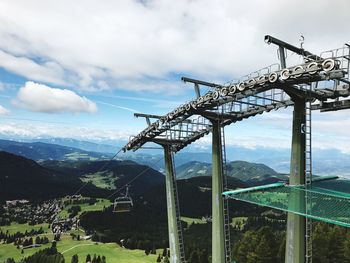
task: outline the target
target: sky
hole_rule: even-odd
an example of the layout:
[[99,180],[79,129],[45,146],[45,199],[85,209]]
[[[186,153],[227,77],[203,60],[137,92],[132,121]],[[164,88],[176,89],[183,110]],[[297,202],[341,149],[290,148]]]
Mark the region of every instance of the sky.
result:
[[[339,47],[350,40],[349,28],[350,20],[348,13],[350,2],[346,0],[327,1],[323,0],[296,1],[258,0],[237,1],[225,0],[193,0],[185,1],[157,0],[123,0],[117,1],[77,0],[73,1],[63,0],[1,0],[0,8],[0,137],[13,138],[30,138],[57,137],[96,141],[126,141],[145,127],[145,120],[133,118],[133,113],[139,112],[162,115],[196,96],[192,86],[179,81],[184,76],[220,83],[226,83],[268,65],[278,62],[276,48],[263,42],[264,35],[269,34],[298,46],[301,34],[305,37],[304,48],[315,53]],[[230,126],[226,132],[228,144],[252,148],[260,147],[281,148],[290,148],[291,128],[291,108],[267,114]],[[350,154],[350,144],[347,132],[350,128],[349,110],[335,113],[315,113],[313,117],[314,147],[325,149],[333,148]],[[210,143],[210,136],[196,143],[197,148],[206,149]],[[288,61],[296,62],[302,58],[290,54]]]

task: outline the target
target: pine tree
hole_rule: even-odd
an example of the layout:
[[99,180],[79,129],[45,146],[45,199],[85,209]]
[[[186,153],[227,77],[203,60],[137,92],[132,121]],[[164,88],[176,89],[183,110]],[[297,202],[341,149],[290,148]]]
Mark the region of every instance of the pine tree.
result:
[[163,257],[167,256],[167,248],[164,248],[162,254]]
[[330,243],[329,252],[329,257],[328,255],[329,262],[344,262],[344,241],[346,238],[345,231],[338,226],[333,226],[330,231],[329,240],[330,240],[329,245]]
[[266,263],[275,262],[276,260],[277,245],[275,241],[275,237],[270,228],[268,227],[262,227],[258,232],[258,236],[259,242],[255,250],[257,258],[257,263]]
[[208,263],[208,253],[206,249],[203,249],[199,254],[199,262],[202,263]]
[[71,263],[78,263],[79,259],[78,260],[78,255],[76,254],[72,256]]
[[189,260],[189,262],[194,263],[200,263],[198,253],[196,250],[193,250],[190,255]]

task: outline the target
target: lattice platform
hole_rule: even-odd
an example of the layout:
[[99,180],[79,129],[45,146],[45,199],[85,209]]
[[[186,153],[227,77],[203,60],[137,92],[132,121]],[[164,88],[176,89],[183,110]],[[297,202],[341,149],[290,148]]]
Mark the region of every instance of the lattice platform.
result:
[[307,188],[303,185],[293,186],[283,183],[278,183],[224,192],[223,196],[234,199],[287,212],[291,212],[297,214],[314,219],[342,226],[346,227],[350,227],[350,180],[341,179],[337,177],[320,177],[313,180],[311,187]]

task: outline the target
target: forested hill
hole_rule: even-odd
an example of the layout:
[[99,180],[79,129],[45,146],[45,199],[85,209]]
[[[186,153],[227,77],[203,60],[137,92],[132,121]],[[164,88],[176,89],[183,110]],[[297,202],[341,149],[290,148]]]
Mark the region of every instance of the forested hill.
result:
[[[227,170],[228,176],[233,177],[242,181],[248,182],[252,184],[255,184],[260,182],[286,180],[287,176],[283,174],[278,173],[269,167],[263,164],[253,163],[242,161],[227,162]],[[194,161],[183,164],[177,167],[177,178],[190,178],[200,176],[211,176],[212,168],[210,163],[206,163]]]
[[78,178],[68,177],[63,174],[57,172],[53,172],[37,164],[35,161],[9,153],[1,151],[0,154],[0,199],[34,198],[50,198],[66,194],[67,193],[71,193],[77,189],[80,184],[80,180]]
[[118,189],[124,186],[128,183],[132,181],[132,184],[130,190],[132,195],[140,195],[147,191],[155,185],[163,184],[165,181],[164,175],[148,166],[139,164],[132,161],[121,161],[114,160],[110,161],[76,161],[72,162],[64,161],[47,161],[40,163],[45,167],[51,170],[67,174],[73,176],[78,177],[85,182],[90,181],[99,187],[107,189]]
[[[47,199],[75,193],[81,186],[87,184],[80,193],[88,196],[99,197],[106,197],[116,189],[126,184],[139,175],[132,185],[131,192],[135,195],[141,194],[154,186],[164,182],[164,175],[146,166],[128,161],[74,161],[70,162],[48,161],[41,165],[32,160],[6,152],[0,150],[0,200],[24,198],[29,199]],[[109,183],[111,187],[103,187],[95,182]]]

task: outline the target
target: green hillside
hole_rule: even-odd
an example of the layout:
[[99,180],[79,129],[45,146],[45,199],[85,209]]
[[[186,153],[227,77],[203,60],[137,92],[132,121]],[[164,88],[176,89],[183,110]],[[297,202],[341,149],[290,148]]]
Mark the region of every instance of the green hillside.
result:
[[[227,171],[229,176],[238,179],[242,181],[251,182],[259,182],[273,178],[277,180],[284,180],[288,178],[284,175],[278,173],[269,167],[263,164],[253,163],[242,161],[227,162]],[[177,167],[177,178],[191,178],[201,176],[211,176],[211,171],[212,169],[211,164],[207,163],[199,162],[189,162],[184,164]]]
[[135,195],[139,195],[147,191],[156,185],[162,184],[165,180],[163,174],[153,169],[150,169],[148,166],[142,165],[132,161],[120,161],[114,160],[112,161],[73,161],[69,162],[65,161],[46,161],[41,163],[42,166],[53,171],[66,174],[72,177],[78,178],[84,182],[89,182],[97,187],[110,190],[117,189],[124,186],[126,184],[142,173],[140,177],[131,184],[131,194]]

